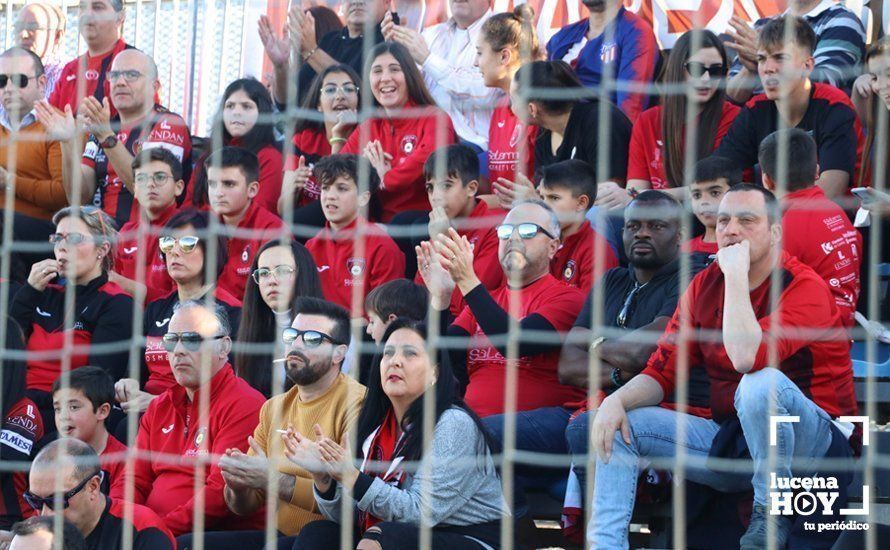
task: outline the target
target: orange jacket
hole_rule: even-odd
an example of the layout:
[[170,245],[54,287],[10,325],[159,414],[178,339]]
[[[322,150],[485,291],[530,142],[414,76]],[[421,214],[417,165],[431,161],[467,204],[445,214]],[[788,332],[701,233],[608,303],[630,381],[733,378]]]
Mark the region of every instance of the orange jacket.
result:
[[44,127],[36,121],[14,133],[0,124],[0,167],[8,170],[14,166],[15,178],[15,212],[29,216],[49,220],[56,211],[68,205],[68,199],[64,189],[62,175],[62,156],[59,142],[48,141]]

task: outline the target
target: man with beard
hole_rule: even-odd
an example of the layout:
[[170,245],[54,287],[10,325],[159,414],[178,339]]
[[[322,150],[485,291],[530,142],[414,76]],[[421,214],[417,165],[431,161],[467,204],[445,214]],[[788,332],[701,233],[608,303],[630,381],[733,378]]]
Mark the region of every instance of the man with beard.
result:
[[652,27],[640,17],[628,11],[620,0],[581,0],[589,12],[588,18],[566,26],[554,35],[547,44],[548,60],[564,60],[573,67],[582,83],[588,87],[596,89],[605,78],[616,80],[620,88],[610,93],[609,100],[618,106],[632,122],[649,104],[648,94],[644,91],[626,88],[630,85],[647,85],[653,82],[660,59],[660,53]]
[[[286,459],[280,433],[289,428],[307,437],[315,438],[321,432],[340,442],[357,417],[366,391],[362,385],[339,371],[346,356],[350,333],[349,312],[334,303],[319,299],[303,297],[298,300],[295,307],[296,315],[291,327],[285,330],[282,337],[286,347],[286,378],[291,387],[286,393],[274,397],[264,404],[260,413],[260,422],[252,437],[248,437],[249,449],[246,454],[237,449],[229,450],[219,463],[226,485],[224,495],[229,509],[239,515],[251,515],[267,504],[266,492],[270,486],[269,471],[277,469],[279,473],[270,485],[277,490],[277,531],[286,537],[278,540],[280,548],[290,548],[293,540],[288,537],[297,534],[305,524],[322,518],[315,504],[312,475]],[[205,542],[209,548],[238,550],[262,546],[265,541],[265,531],[205,535]]]

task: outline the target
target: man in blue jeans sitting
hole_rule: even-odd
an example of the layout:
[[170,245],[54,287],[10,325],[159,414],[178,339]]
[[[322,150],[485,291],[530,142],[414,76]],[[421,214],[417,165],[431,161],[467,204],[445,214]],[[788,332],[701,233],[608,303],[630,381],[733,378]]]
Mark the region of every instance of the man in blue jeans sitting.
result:
[[[754,487],[754,508],[749,528],[740,541],[742,550],[767,547],[767,521],[776,521],[772,532],[778,548],[784,548],[791,525],[790,517],[770,515],[767,506],[770,474],[780,478],[812,472],[831,442],[833,425],[849,438],[853,425],[837,421],[840,416],[856,414],[849,346],[836,306],[826,283],[810,268],[781,251],[782,228],[775,197],[762,187],[743,184],[733,187],[722,199],[717,216],[718,259],[691,282],[646,369],[602,402],[593,419],[591,447],[595,454],[595,483],[587,542],[598,548],[626,548],[638,474],[653,459],[674,457],[678,446],[684,446],[687,479],[724,491],[739,491]],[[755,468],[750,482],[728,473],[709,470],[705,463],[717,432],[737,415]],[[674,393],[682,343],[678,341],[682,322],[689,339],[685,344],[690,377],[697,371],[706,371],[710,384],[689,387],[689,414],[657,406]],[[773,468],[768,468],[770,415],[800,416],[799,423],[778,423]],[[776,269],[781,286],[776,307],[771,307],[771,274]],[[686,436],[680,441],[676,433],[681,422]]]

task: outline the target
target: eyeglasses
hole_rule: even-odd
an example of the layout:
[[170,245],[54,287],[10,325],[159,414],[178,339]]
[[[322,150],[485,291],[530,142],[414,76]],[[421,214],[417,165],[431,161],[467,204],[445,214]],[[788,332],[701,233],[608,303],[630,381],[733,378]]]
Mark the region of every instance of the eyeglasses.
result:
[[156,172],[153,174],[139,174],[134,177],[134,181],[136,185],[147,186],[151,181],[157,186],[161,186],[167,181],[173,179],[172,175],[161,172]]
[[301,337],[304,343],[307,348],[316,348],[322,345],[326,340],[335,345],[339,343],[330,336],[321,332],[313,330],[308,330],[304,331],[292,328],[286,328],[282,334],[282,339],[284,343],[291,344]]
[[725,75],[725,67],[723,64],[719,64],[707,66],[700,62],[691,61],[684,64],[685,69],[689,75],[696,78],[700,78],[705,72],[712,78],[721,77]]
[[496,229],[498,239],[503,240],[507,240],[511,238],[515,231],[518,231],[520,238],[524,240],[532,239],[540,232],[552,239],[556,238],[555,236],[538,224],[532,223],[523,223],[519,224],[500,224]]
[[10,81],[15,87],[22,89],[28,86],[30,79],[38,77],[36,76],[31,76],[23,74],[0,74],[0,89],[5,88]]
[[267,280],[270,276],[274,276],[276,280],[281,280],[281,279],[292,275],[296,272],[296,268],[286,265],[280,265],[273,268],[259,268],[253,271],[252,277],[257,284],[259,284],[263,281]]
[[349,84],[340,86],[332,85],[327,85],[321,88],[322,94],[329,97],[336,95],[338,91],[347,96],[356,95],[360,89],[357,86]]
[[226,335],[218,335],[210,337],[205,337],[196,332],[185,332],[179,333],[169,332],[163,335],[162,340],[163,346],[166,351],[172,353],[175,349],[177,344],[181,342],[184,348],[190,352],[195,352],[199,351],[204,342],[222,339]]
[[627,296],[621,309],[618,314],[616,321],[619,328],[626,328],[627,319],[629,315],[635,299],[639,291],[649,283],[640,284],[635,282],[634,287]]
[[178,244],[181,251],[185,254],[190,254],[195,250],[200,240],[197,236],[184,236],[177,238],[179,239],[169,236],[164,236],[159,238],[159,247],[162,253],[169,254],[173,249],[175,244]]
[[59,244],[64,241],[73,246],[78,245],[89,240],[89,236],[79,233],[70,233],[66,234],[58,233],[49,234],[49,242],[53,244]]
[[114,82],[121,78],[123,78],[127,82],[134,82],[144,75],[140,71],[132,70],[112,70],[107,72],[107,78],[109,82]]
[[[55,510],[56,499],[54,495],[47,497],[40,497],[27,490],[22,495],[26,502],[36,511],[42,510],[44,506],[51,510]],[[101,476],[101,472],[97,471],[87,477],[76,486],[70,490],[61,495],[61,499],[64,509],[68,509],[70,499],[79,493],[88,483],[92,479],[97,476]]]

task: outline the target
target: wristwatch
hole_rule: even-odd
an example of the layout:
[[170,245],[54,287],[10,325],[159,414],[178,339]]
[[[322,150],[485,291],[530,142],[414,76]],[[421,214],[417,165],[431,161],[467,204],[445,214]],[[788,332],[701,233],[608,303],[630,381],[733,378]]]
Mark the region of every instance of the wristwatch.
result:
[[109,149],[115,147],[119,142],[119,141],[116,135],[112,134],[100,142],[99,144],[102,149]]

